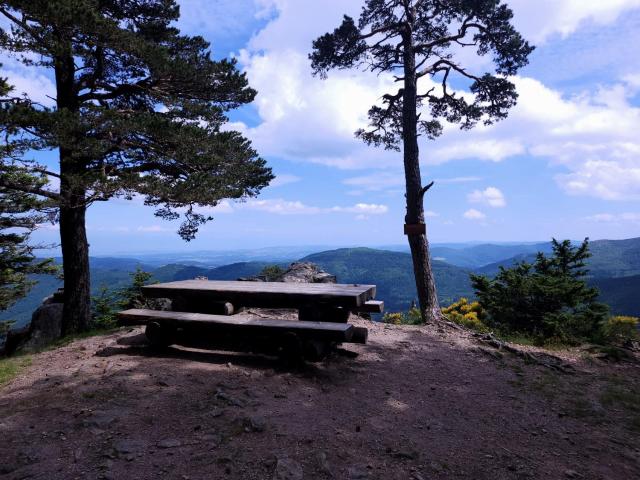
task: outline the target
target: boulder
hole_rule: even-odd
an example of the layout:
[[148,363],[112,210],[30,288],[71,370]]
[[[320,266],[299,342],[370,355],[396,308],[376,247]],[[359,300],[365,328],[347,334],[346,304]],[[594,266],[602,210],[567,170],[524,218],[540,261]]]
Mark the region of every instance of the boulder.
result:
[[322,270],[321,268],[314,264],[309,262],[296,262],[291,264],[287,271],[277,280],[286,283],[336,283],[336,277]]
[[38,349],[46,346],[58,339],[62,336],[63,303],[44,303],[34,311],[29,329],[30,333],[28,340],[24,344],[22,348],[27,350]]

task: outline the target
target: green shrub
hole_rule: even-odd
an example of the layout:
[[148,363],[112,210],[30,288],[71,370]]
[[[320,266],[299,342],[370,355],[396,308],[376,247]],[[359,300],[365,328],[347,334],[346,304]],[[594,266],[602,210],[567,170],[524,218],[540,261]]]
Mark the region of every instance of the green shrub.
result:
[[608,315],[608,306],[597,302],[598,293],[597,289],[589,287],[584,280],[587,274],[586,261],[590,256],[587,238],[580,246],[575,247],[567,240],[560,242],[552,239],[553,254],[550,258],[539,252],[534,263],[520,262],[509,268],[502,268],[493,280],[483,276],[471,275],[472,284],[482,309],[487,314],[482,322],[494,329],[509,335],[524,335],[535,339],[537,343],[544,344],[552,343],[577,344],[597,338],[600,333],[600,327]]
[[602,335],[605,341],[605,342],[618,345],[627,345],[633,342],[640,341],[640,333],[639,329],[640,323],[640,319],[628,316],[612,316],[602,326]]
[[385,313],[382,319],[383,324],[384,323],[396,325],[419,325],[423,323],[420,311],[418,308],[414,307],[405,313],[401,312],[391,313]]
[[103,286],[98,295],[92,297],[92,311],[91,328],[101,330],[115,328],[117,325],[117,313],[120,309],[121,301],[114,292]]
[[273,281],[277,281],[286,271],[278,265],[269,265],[264,267],[258,275],[259,277],[263,277],[269,282]]
[[111,329],[117,327],[117,314],[119,311],[133,308],[142,308],[149,307],[149,302],[144,296],[142,292],[142,287],[152,283],[152,274],[144,271],[139,268],[131,274],[131,284],[124,288],[117,290],[110,290],[106,287],[102,287],[99,294],[96,296],[92,297],[92,313],[91,328],[98,330]]

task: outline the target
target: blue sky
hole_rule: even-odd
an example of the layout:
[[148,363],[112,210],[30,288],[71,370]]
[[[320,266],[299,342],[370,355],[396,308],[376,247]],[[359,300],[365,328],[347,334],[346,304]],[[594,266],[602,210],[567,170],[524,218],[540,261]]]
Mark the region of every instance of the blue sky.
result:
[[[429,238],[433,242],[546,240],[553,236],[560,238],[623,238],[640,236],[640,57],[640,0],[511,0],[516,26],[537,47],[528,66],[514,79],[521,99],[507,120],[495,126],[463,133],[451,126],[439,140],[420,143],[424,181],[437,181],[426,202]],[[324,81],[311,77],[307,56],[313,39],[338,25],[343,13],[357,15],[363,0],[180,0],[183,15],[179,26],[187,33],[202,35],[211,42],[214,57],[235,56],[259,94],[254,104],[232,114],[232,127],[246,133],[277,175],[276,181],[257,198],[243,203],[225,202],[212,213],[216,220],[205,226],[195,241],[185,244],[175,233],[176,225],[158,220],[140,201],[115,200],[91,207],[88,217],[88,231],[92,254],[137,252],[250,248],[281,245],[380,245],[405,243],[402,231],[404,212],[402,154],[369,148],[354,138],[352,133],[366,122],[366,110],[390,89],[391,79],[355,71],[332,74]],[[5,59],[3,72],[17,88],[47,102],[54,89],[47,72],[29,70]],[[57,226],[43,226],[34,238],[51,243],[57,242]],[[474,67],[483,68],[482,60],[469,59]],[[56,155],[43,155],[42,160],[51,163]]]

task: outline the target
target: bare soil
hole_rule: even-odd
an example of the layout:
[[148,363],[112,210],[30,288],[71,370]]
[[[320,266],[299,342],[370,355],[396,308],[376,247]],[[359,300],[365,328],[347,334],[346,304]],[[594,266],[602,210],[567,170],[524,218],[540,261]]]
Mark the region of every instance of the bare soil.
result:
[[538,365],[526,365],[521,358],[488,350],[467,333],[434,327],[403,327],[374,324],[357,318],[353,322],[371,328],[369,345],[349,345],[322,363],[287,370],[274,359],[252,355],[173,348],[159,354],[147,347],[141,329],[125,330],[105,336],[76,341],[64,347],[34,355],[32,364],[20,377],[0,389],[0,479],[329,479],[566,479],[640,479],[640,375],[637,363],[607,364],[575,351],[562,354],[577,370],[573,375],[556,372]]

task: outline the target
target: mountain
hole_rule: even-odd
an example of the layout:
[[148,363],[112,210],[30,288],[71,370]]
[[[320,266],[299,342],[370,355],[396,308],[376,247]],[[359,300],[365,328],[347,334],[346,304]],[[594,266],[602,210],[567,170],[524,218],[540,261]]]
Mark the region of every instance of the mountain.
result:
[[467,268],[476,268],[506,259],[518,256],[529,255],[542,251],[546,253],[551,251],[551,244],[547,242],[545,243],[521,244],[507,245],[485,244],[461,247],[440,246],[436,245],[431,248],[432,257],[450,264]]
[[[348,248],[322,252],[306,256],[301,260],[315,263],[328,272],[336,275],[339,283],[365,283],[378,285],[376,298],[385,301],[385,310],[390,311],[408,310],[412,301],[417,298],[412,262],[410,254],[401,252],[396,252],[366,248]],[[467,270],[435,260],[433,266],[440,302],[447,304],[462,296],[473,296]]]
[[[640,275],[640,238],[622,240],[598,240],[590,242],[590,249],[592,256],[589,260],[588,265],[591,277],[598,278],[617,278],[636,275]],[[535,252],[530,253],[522,253],[475,269],[477,273],[492,276],[498,273],[500,266],[509,267],[517,262],[524,261],[531,262],[535,261]]]
[[612,315],[624,315],[640,317],[640,275],[616,278],[595,278],[588,281],[591,285],[599,289],[600,293],[600,300],[610,306]]
[[[640,262],[640,238],[620,240],[598,240],[590,242],[590,248],[592,255],[588,263],[590,274],[589,283],[600,290],[600,300],[610,306],[613,314],[640,316]],[[497,274],[500,266],[510,268],[515,262],[524,261],[533,262],[536,254],[521,254],[510,258],[475,269],[477,273],[490,276]]]
[[[256,275],[268,265],[273,265],[275,262],[240,262],[213,268],[205,268],[193,266],[188,266],[176,264],[167,265],[159,268],[152,271],[154,279],[164,282],[167,281],[176,281],[188,279],[192,279],[198,276],[206,277],[211,280],[235,280],[241,277],[247,277]],[[285,267],[287,264],[276,263]]]
[[592,257],[589,262],[590,275],[597,278],[607,277],[616,278],[640,275],[640,238],[634,238],[623,240],[600,240],[591,242],[590,246]]

